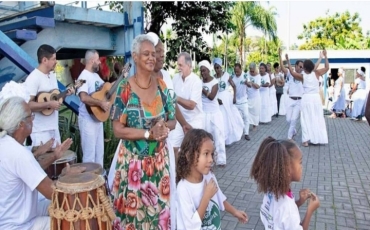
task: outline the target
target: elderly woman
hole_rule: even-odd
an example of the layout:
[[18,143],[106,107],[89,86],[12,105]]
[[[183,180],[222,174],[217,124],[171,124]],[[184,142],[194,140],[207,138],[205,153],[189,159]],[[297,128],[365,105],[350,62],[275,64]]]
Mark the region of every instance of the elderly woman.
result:
[[202,97],[203,109],[205,116],[204,118],[205,130],[213,135],[215,143],[216,157],[216,164],[223,168],[226,164],[226,156],[225,141],[224,124],[222,119],[223,115],[221,111],[216,97],[218,90],[218,81],[211,76],[211,65],[208,61],[204,60],[199,63],[201,76],[203,83]]
[[253,130],[256,130],[256,128],[259,124],[260,117],[261,103],[260,91],[261,81],[261,77],[256,68],[256,65],[253,61],[249,66],[248,76],[248,80],[246,84],[248,88],[248,95],[249,117],[249,124],[253,125]]
[[260,109],[261,109],[260,113],[260,117],[259,121],[262,123],[267,123],[271,122],[271,112],[270,93],[269,94],[270,86],[270,77],[268,73],[267,72],[267,68],[266,64],[262,63],[261,63],[259,67],[259,68],[261,79],[260,93],[261,105]]
[[[300,73],[292,71],[291,74],[294,78],[302,82],[304,91],[301,101],[301,116],[302,138],[303,146],[308,147],[309,141],[313,144],[328,144],[328,139],[326,127],[321,100],[319,93],[319,77],[325,74],[329,69],[329,64],[326,51],[325,49],[322,53],[325,58],[325,67],[320,69],[315,70],[315,64],[310,60],[305,60],[303,64],[303,71]],[[286,53],[286,59],[291,70],[292,68],[288,55]]]
[[367,93],[366,90],[366,82],[364,78],[365,76],[365,71],[366,71],[365,67],[361,67],[361,68],[357,70],[356,77],[353,89],[351,90],[351,94],[350,98],[353,102],[352,109],[352,118],[357,120],[361,120],[364,115],[365,106]]
[[[214,68],[216,73],[215,78],[218,82],[218,91],[217,98],[219,102],[221,111],[223,115],[225,134],[225,143],[228,145],[240,140],[243,132],[244,123],[242,118],[237,108],[234,104],[236,103],[236,87],[232,79],[228,73],[223,71],[222,66],[222,58],[216,58],[213,60]],[[230,85],[233,89],[233,94],[230,94],[229,89]]]
[[134,40],[132,46],[132,56],[136,66],[136,73],[132,76],[121,81],[117,89],[117,96],[113,110],[113,125],[114,135],[122,141],[116,165],[115,178],[113,184],[114,206],[117,217],[114,226],[126,229],[138,229],[143,228],[148,229],[161,227],[166,229],[170,224],[170,190],[169,159],[166,139],[169,133],[175,126],[175,103],[164,81],[153,76],[154,69],[156,62],[156,53],[153,40],[147,35],[139,35]]

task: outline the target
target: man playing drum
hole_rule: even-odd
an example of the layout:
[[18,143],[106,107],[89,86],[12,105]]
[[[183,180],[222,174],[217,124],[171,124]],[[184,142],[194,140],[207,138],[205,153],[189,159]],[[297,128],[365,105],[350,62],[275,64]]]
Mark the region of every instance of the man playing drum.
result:
[[[0,229],[14,230],[17,229],[25,229],[30,230],[34,229],[41,230],[50,228],[50,218],[48,217],[47,210],[53,191],[52,186],[53,182],[46,174],[31,152],[23,146],[25,139],[31,134],[32,130],[34,115],[31,111],[30,107],[22,97],[11,97],[0,101],[0,153],[1,157],[0,166]],[[57,146],[55,151],[62,152],[66,151],[71,145],[70,141]],[[44,195],[49,200],[42,200],[42,202],[38,202],[38,192]],[[80,172],[85,169],[78,168],[75,170],[67,170],[68,174]]]

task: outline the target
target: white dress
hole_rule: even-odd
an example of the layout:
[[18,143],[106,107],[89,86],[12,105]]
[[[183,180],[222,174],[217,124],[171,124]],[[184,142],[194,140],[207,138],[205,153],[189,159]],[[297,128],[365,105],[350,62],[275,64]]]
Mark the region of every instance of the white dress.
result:
[[303,96],[301,102],[301,116],[302,138],[302,142],[306,142],[309,141],[314,144],[328,144],[328,139],[327,132],[320,95],[319,94],[319,82],[314,72],[307,74],[303,72],[303,85],[304,91]]
[[[249,116],[249,124],[256,126],[258,126],[260,118],[261,106],[261,104],[260,89],[256,89],[252,87],[248,87],[248,96]],[[259,74],[255,76],[250,75],[248,71],[248,78],[250,79],[250,83],[251,81],[259,86],[261,85],[261,77]]]
[[360,79],[361,78],[356,78],[355,83],[356,85],[357,83],[357,90],[353,93],[352,98],[353,102],[352,109],[352,117],[355,118],[359,116],[364,116],[365,105],[367,96],[366,87],[366,82]]
[[[260,114],[260,122],[262,123],[266,123],[271,122],[271,109],[270,98],[269,87],[263,87],[261,86],[260,88],[261,107],[259,108],[261,109]],[[266,83],[270,83],[270,79],[268,74],[267,73],[263,76],[261,76],[261,84],[262,85]]]
[[286,111],[288,96],[289,98],[288,93],[288,89],[289,87],[288,80],[286,80],[283,88],[283,94],[281,95],[279,109],[279,115],[286,115]]
[[220,109],[223,115],[224,124],[225,140],[226,145],[229,145],[235,142],[240,140],[243,132],[244,123],[240,114],[236,107],[233,103],[233,96],[228,89],[230,86],[229,80],[230,76],[226,71],[221,78],[214,78],[219,81],[217,98],[222,101],[222,105],[220,105]]
[[[225,165],[226,163],[225,135],[224,128],[224,121],[222,113],[216,96],[213,100],[208,99],[202,92],[202,98],[204,117],[205,130],[210,133],[211,133],[214,139],[216,162],[217,165]],[[218,82],[214,77],[210,82],[206,83],[203,82],[203,88],[211,92],[214,85],[218,85]]]
[[344,85],[341,90],[341,83],[343,80],[342,76],[341,78],[340,76],[335,82],[334,89],[333,106],[331,109],[336,111],[337,112],[343,112],[345,108],[346,104],[345,97],[345,92]]

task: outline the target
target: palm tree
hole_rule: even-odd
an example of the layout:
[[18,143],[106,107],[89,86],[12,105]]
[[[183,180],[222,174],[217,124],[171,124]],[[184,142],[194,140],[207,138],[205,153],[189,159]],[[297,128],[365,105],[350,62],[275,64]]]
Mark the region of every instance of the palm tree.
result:
[[237,2],[233,9],[232,16],[231,20],[234,28],[235,35],[239,37],[239,44],[242,44],[238,49],[242,66],[244,66],[244,52],[245,48],[244,45],[244,41],[246,37],[246,30],[249,26],[253,26],[255,28],[264,32],[267,36],[275,41],[277,38],[277,30],[276,21],[274,17],[276,14],[275,8],[266,9],[261,6],[259,2],[252,1],[250,2]]

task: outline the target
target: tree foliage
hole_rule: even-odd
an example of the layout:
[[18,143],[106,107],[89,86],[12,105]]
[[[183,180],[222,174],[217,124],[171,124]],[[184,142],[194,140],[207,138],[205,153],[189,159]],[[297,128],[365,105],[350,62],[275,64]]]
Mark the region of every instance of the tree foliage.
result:
[[[303,32],[297,38],[301,40],[305,40],[305,43],[300,46],[299,49],[304,50],[320,50],[324,48],[343,49],[362,49],[366,42],[366,40],[363,35],[362,30],[359,24],[361,20],[358,13],[352,15],[347,11],[341,14],[337,13],[330,15],[328,10],[325,17],[320,17],[308,23],[303,25]],[[352,44],[348,47],[343,43],[348,43],[349,42]]]

